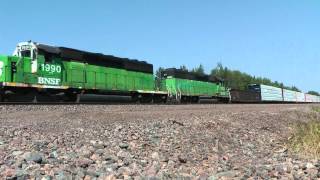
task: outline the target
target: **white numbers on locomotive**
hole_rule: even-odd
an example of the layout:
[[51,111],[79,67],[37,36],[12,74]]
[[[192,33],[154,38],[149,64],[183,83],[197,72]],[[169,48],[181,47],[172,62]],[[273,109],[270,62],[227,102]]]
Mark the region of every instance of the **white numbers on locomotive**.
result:
[[61,69],[62,70],[60,65],[48,64],[41,64],[41,70],[46,72],[53,73],[61,73]]

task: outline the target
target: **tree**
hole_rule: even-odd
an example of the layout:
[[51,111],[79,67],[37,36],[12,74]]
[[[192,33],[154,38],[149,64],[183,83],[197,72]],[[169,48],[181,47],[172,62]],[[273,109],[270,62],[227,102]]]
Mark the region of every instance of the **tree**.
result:
[[300,92],[302,91],[295,86],[293,86],[292,85],[291,90]]
[[320,94],[318,92],[314,91],[308,91],[308,94],[319,96],[320,96]]
[[192,73],[193,72],[196,74],[201,75],[205,75],[204,68],[202,64],[199,65],[199,66],[192,69]]
[[188,68],[184,65],[181,65],[180,68],[183,72],[184,71],[188,72]]
[[300,91],[297,87],[293,86],[292,87],[284,86],[285,85],[281,82],[275,81],[274,82],[270,79],[263,77],[259,77],[253,76],[244,72],[242,72],[238,70],[232,70],[225,67],[220,63],[219,62],[215,68],[211,70],[211,72],[210,76],[216,76],[221,78],[225,80],[225,84],[229,87],[233,89],[236,89],[245,90],[249,84],[263,84],[281,88],[283,88],[296,91]]

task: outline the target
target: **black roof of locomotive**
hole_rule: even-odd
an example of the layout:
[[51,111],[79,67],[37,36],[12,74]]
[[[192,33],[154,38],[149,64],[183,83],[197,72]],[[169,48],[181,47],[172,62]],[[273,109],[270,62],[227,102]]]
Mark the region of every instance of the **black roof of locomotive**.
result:
[[223,82],[223,79],[220,78],[215,76],[204,75],[200,75],[196,73],[187,71],[185,70],[174,68],[167,68],[169,69],[165,69],[162,73],[162,77],[172,76],[172,77],[184,79],[194,80],[208,82]]
[[38,44],[37,47],[40,53],[41,53],[45,55],[57,56],[67,60],[71,60],[80,62],[84,62],[90,64],[101,66],[110,67],[129,70],[131,71],[135,71],[147,73],[153,73],[153,65],[143,61],[134,60],[126,58],[121,58],[110,55],[106,55],[99,53],[94,53],[70,48],[62,47],[57,47],[40,44]]

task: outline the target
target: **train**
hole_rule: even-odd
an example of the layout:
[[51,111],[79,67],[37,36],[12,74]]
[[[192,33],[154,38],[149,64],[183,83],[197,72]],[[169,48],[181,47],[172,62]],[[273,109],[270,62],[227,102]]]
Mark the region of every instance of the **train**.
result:
[[156,83],[156,79],[153,72],[153,65],[144,61],[141,61],[79,50],[71,48],[54,46],[29,41],[18,43],[12,56],[0,55],[0,101],[25,101],[32,102],[51,101],[80,102],[80,96],[85,94],[108,95],[121,95],[130,96],[133,102],[150,103],[165,103],[169,101],[197,103],[201,97],[215,98],[226,102],[230,100],[230,95],[229,90],[219,78],[211,78],[206,75],[202,76],[172,68],[166,69],[161,76],[160,83]]
[[197,103],[202,99],[212,99],[216,102],[231,103],[255,103],[278,102],[315,103],[320,102],[320,97],[261,84],[249,85],[246,91],[233,90],[227,87],[223,79],[215,76],[210,76],[203,74],[199,74],[175,68],[170,68],[163,70],[159,76],[155,77],[152,64],[143,61],[84,51],[71,48],[47,45],[30,41],[18,43],[12,55],[0,55],[0,102],[24,101],[36,103],[44,101],[55,102],[80,102],[80,97],[85,94],[130,96],[133,102],[146,103],[165,103],[169,102],[188,103]]
[[234,89],[230,90],[230,92],[231,102],[236,103],[320,103],[320,96],[313,95],[296,91],[290,90],[283,88],[275,87],[262,84],[249,84],[247,90],[238,90]]

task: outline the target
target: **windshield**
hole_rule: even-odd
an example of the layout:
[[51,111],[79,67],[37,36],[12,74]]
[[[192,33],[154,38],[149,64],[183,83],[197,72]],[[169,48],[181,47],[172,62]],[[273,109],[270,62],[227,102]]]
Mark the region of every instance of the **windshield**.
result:
[[24,57],[31,57],[31,51],[29,50],[24,50],[26,51],[21,51],[21,56]]

